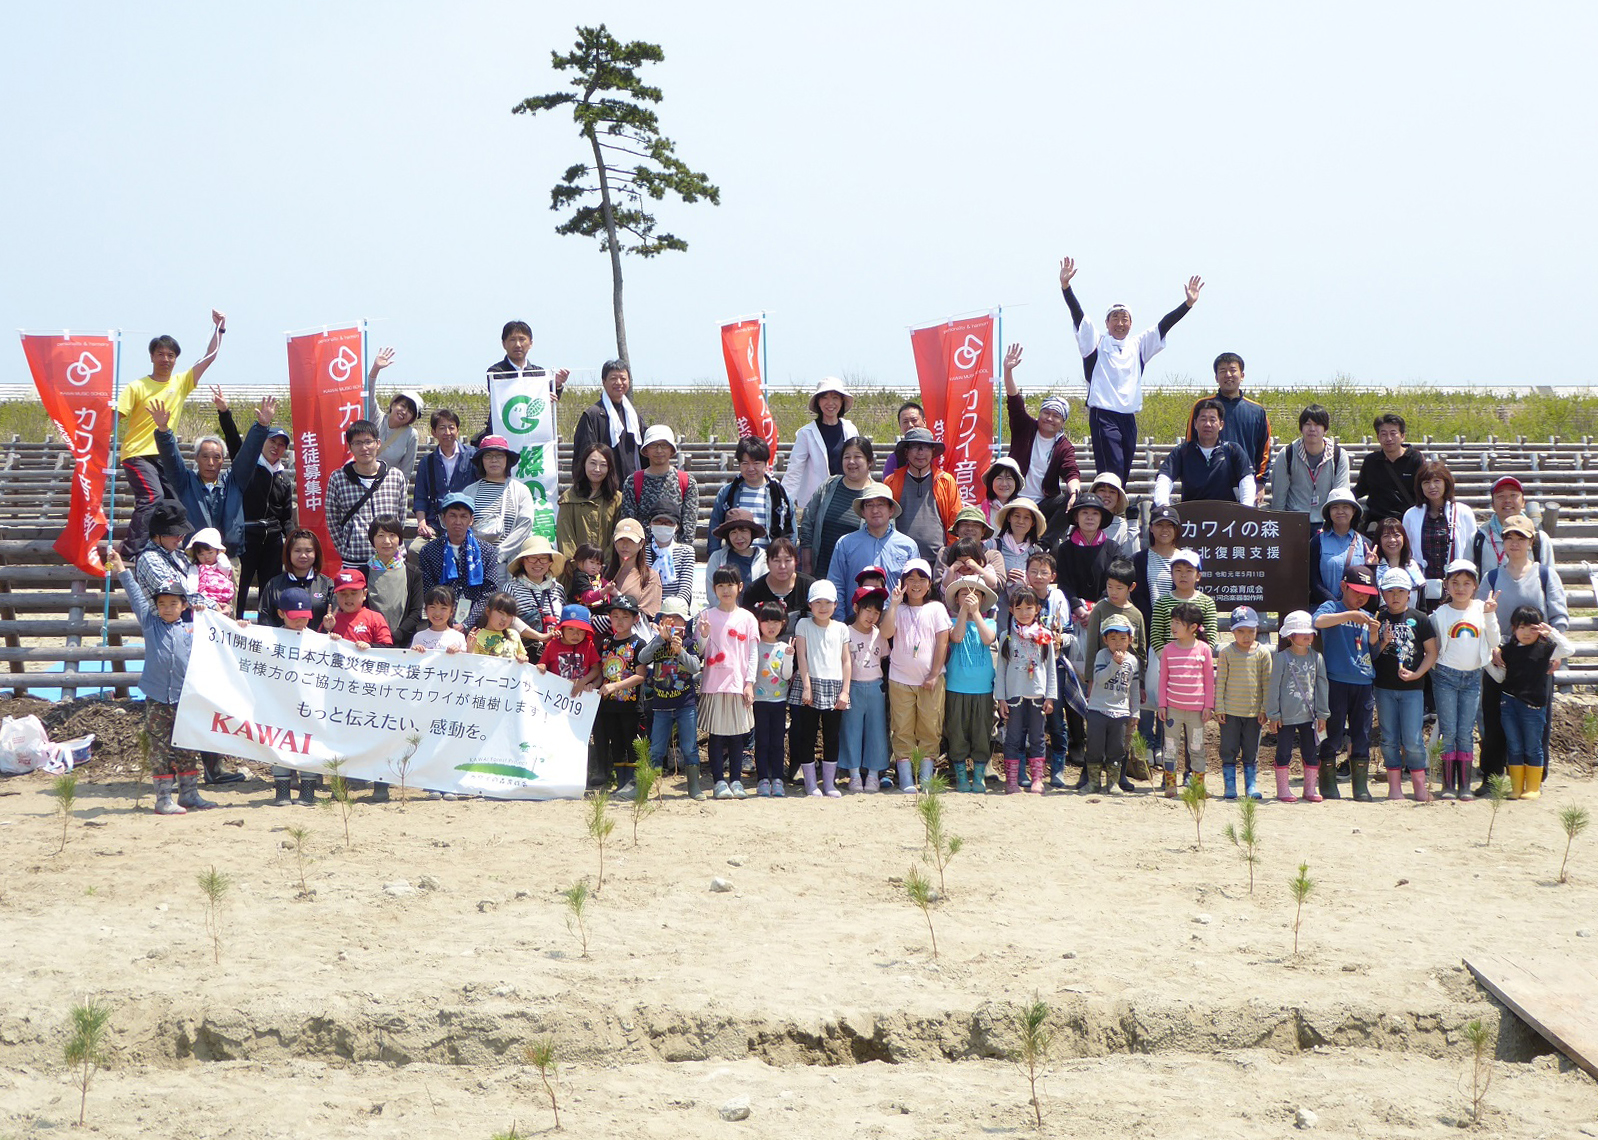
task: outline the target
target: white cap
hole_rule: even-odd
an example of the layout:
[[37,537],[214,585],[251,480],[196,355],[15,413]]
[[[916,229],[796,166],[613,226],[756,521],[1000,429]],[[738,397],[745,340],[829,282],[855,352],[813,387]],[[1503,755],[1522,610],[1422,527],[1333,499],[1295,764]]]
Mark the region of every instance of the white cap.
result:
[[1399,589],[1407,591],[1413,591],[1414,583],[1408,572],[1398,567],[1387,567],[1381,573],[1379,579],[1379,588],[1383,591]]
[[1176,551],[1169,560],[1172,565],[1181,562],[1187,563],[1197,569],[1201,569],[1201,559],[1199,553],[1189,548],[1184,548]]
[[1448,563],[1445,572],[1445,577],[1462,572],[1468,573],[1479,579],[1480,571],[1475,562],[1468,558],[1456,558]]
[[807,602],[824,601],[837,603],[837,591],[835,585],[829,579],[823,578],[815,581],[808,590]]
[[1312,616],[1305,610],[1296,610],[1287,614],[1283,620],[1280,632],[1284,636],[1288,637],[1298,634],[1314,634]]
[[929,580],[933,578],[931,567],[925,559],[915,558],[906,562],[900,573],[901,580],[912,572],[919,572],[926,576]]

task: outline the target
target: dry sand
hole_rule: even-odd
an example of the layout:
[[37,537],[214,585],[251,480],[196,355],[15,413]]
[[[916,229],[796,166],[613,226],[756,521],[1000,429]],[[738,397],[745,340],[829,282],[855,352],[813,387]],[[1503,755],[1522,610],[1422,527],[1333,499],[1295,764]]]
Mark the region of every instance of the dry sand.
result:
[[[418,802],[353,808],[350,846],[331,811],[272,808],[261,780],[208,792],[223,809],[169,820],[132,807],[131,786],[98,762],[88,768],[66,844],[42,775],[6,780],[0,800],[0,1137],[45,1135],[76,1120],[78,1092],[59,1061],[69,1007],[91,993],[115,1005],[110,1063],[88,1093],[89,1125],[109,1136],[489,1136],[517,1121],[523,1136],[551,1125],[536,1073],[521,1062],[526,1043],[551,1036],[561,1057],[562,1122],[574,1136],[932,1137],[1032,1131],[1025,1079],[1006,1059],[1015,1005],[1037,993],[1054,1009],[1055,1046],[1040,1087],[1047,1136],[1285,1136],[1306,1107],[1327,1136],[1453,1135],[1470,1101],[1464,1023],[1479,1016],[1494,1030],[1496,1074],[1480,1135],[1523,1137],[1598,1135],[1598,1086],[1480,992],[1460,960],[1478,952],[1591,965],[1598,957],[1598,832],[1577,839],[1569,884],[1555,885],[1564,840],[1556,813],[1572,801],[1598,813],[1598,790],[1586,765],[1561,762],[1539,801],[1504,805],[1489,849],[1487,803],[1264,805],[1257,887],[1222,831],[1236,805],[1210,802],[1199,848],[1185,807],[1153,797],[948,796],[952,830],[965,838],[932,916],[939,954],[934,962],[927,924],[897,883],[924,852],[911,797],[690,803],[677,782],[632,843],[630,815],[618,809],[601,893],[591,905],[588,958],[567,926],[560,890],[598,870],[581,803]],[[213,864],[237,879],[222,907],[221,963],[213,962],[196,872]],[[1289,879],[1302,859],[1317,882],[1294,957]],[[304,898],[284,827],[310,827]],[[717,1109],[737,1095],[750,1098],[748,1121],[724,1123]]]

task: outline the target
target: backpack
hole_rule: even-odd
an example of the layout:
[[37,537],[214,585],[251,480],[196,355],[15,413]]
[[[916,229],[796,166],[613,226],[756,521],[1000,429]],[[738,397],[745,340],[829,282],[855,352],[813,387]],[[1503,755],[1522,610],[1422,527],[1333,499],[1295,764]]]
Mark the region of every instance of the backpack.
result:
[[[642,470],[637,470],[632,473],[633,490],[635,501],[641,502],[646,472]],[[678,475],[680,499],[682,500],[685,512],[687,507],[686,498],[688,491],[689,477],[686,471],[679,469]],[[697,514],[697,503],[695,508]]]
[[[1550,592],[1550,583],[1551,567],[1546,564],[1538,563],[1540,582],[1543,594],[1545,608]],[[1499,572],[1499,568],[1495,568],[1486,575],[1486,584],[1490,590],[1496,590]]]
[[[1285,449],[1285,460],[1289,482],[1291,479],[1293,458],[1294,452],[1290,442]],[[1334,440],[1331,445],[1332,449],[1330,459],[1334,476],[1340,453],[1340,445]]]

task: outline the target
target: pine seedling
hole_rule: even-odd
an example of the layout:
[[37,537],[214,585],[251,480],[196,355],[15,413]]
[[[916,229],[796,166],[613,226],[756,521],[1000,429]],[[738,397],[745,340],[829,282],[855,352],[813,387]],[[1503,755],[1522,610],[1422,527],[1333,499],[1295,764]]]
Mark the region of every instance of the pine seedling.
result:
[[514,1120],[509,1130],[495,1133],[491,1140],[526,1140],[518,1131],[517,1124]]
[[661,772],[651,761],[646,742],[641,739],[635,742],[635,754],[636,760],[633,777],[632,824],[632,834],[634,847],[638,845],[638,826],[643,819],[656,810],[660,802],[658,798],[651,798],[661,783]]
[[1036,1088],[1039,1067],[1046,1063],[1053,1041],[1053,1032],[1047,1025],[1050,1009],[1035,992],[1031,1002],[1021,1007],[1012,1018],[1019,1045],[1011,1052],[1011,1059],[1021,1066],[1028,1077],[1032,1105],[1034,1109],[1036,1128],[1042,1129],[1041,1107]]
[[590,893],[586,880],[580,880],[562,893],[568,912],[566,921],[569,930],[578,934],[581,942],[583,959],[588,957],[588,945],[585,920]]
[[948,864],[964,845],[961,837],[948,835],[944,824],[944,806],[948,783],[944,777],[936,775],[922,785],[915,806],[924,828],[925,844],[939,875],[939,892],[946,898],[945,871]]
[[329,798],[325,802],[328,809],[337,811],[341,815],[346,842],[346,848],[352,846],[348,824],[353,808],[353,801],[348,779],[343,772],[344,763],[343,759],[333,759],[325,763],[329,794]]
[[214,865],[197,875],[197,881],[205,900],[206,912],[206,929],[213,942],[214,961],[219,965],[220,955],[221,921],[220,906],[233,884],[232,876],[217,870]]
[[400,810],[404,811],[407,804],[409,791],[408,774],[421,741],[421,733],[412,731],[404,737],[406,748],[389,765],[397,776]]
[[150,757],[151,743],[147,729],[140,728],[136,736],[136,787],[134,809],[139,810],[145,790],[145,783],[151,780],[152,774]]
[[1190,774],[1188,782],[1180,791],[1179,798],[1189,811],[1195,824],[1198,848],[1202,849],[1202,833],[1201,826],[1209,798],[1203,776],[1196,772]]
[[1490,846],[1493,830],[1499,810],[1511,798],[1511,785],[1507,774],[1500,773],[1487,777],[1487,789],[1491,810],[1489,828],[1485,845]]
[[930,910],[932,901],[930,881],[920,872],[919,868],[912,866],[905,879],[905,889],[910,900],[922,910],[928,925],[934,961],[939,958]]
[[1568,882],[1568,859],[1573,841],[1589,826],[1590,816],[1586,809],[1576,805],[1569,805],[1560,810],[1559,819],[1567,838],[1567,843],[1557,882],[1561,884]]
[[302,897],[311,897],[305,873],[307,858],[305,849],[310,833],[309,829],[302,826],[288,826],[285,831],[292,843],[292,847],[296,860]]
[[71,1033],[63,1049],[63,1057],[66,1065],[75,1070],[76,1081],[80,1088],[80,1127],[85,1123],[87,1092],[95,1072],[104,1064],[106,1057],[106,1040],[111,1012],[111,1006],[92,998],[85,1003],[75,1004],[70,1011]]
[[664,802],[665,788],[664,771],[652,763],[650,740],[637,736],[632,743],[635,757],[635,773],[634,780],[636,785],[639,772],[646,766],[652,768],[656,773],[653,785],[653,795],[657,804]]
[[1472,1052],[1471,1080],[1472,1084],[1471,1101],[1471,1120],[1474,1125],[1481,1122],[1485,1098],[1493,1080],[1492,1058],[1489,1052],[1490,1034],[1481,1019],[1477,1017],[1465,1025],[1464,1031]]
[[1310,898],[1316,884],[1309,876],[1307,862],[1300,862],[1297,876],[1289,881],[1289,886],[1296,905],[1294,924],[1294,954],[1297,958],[1299,951],[1299,934],[1303,904]]
[[527,1061],[538,1069],[554,1115],[554,1126],[556,1130],[561,1129],[556,1090],[558,1082],[557,1063],[555,1045],[552,1037],[547,1037],[542,1040],[527,1046],[526,1055]]
[[1251,896],[1254,891],[1255,869],[1261,860],[1258,849],[1260,844],[1258,832],[1258,803],[1251,798],[1245,797],[1240,801],[1238,826],[1228,822],[1223,835],[1238,848],[1240,856],[1247,865],[1249,873],[1249,889]]
[[1128,751],[1129,760],[1135,760],[1142,766],[1142,770],[1149,774],[1153,771],[1150,762],[1150,749],[1148,743],[1143,737],[1141,732],[1133,732],[1131,738]]
[[55,798],[57,811],[61,818],[62,826],[61,842],[57,854],[63,853],[75,803],[78,778],[77,772],[68,772],[54,777],[49,794]]
[[610,793],[602,790],[596,793],[589,803],[586,825],[588,833],[597,845],[599,857],[599,869],[598,880],[594,889],[595,894],[602,892],[604,873],[604,858],[606,844],[615,827],[615,820],[609,815]]

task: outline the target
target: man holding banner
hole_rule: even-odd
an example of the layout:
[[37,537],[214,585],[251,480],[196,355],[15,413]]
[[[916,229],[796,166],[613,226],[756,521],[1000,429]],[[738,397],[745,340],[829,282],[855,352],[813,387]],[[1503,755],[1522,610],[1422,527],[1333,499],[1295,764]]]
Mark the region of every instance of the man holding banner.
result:
[[152,372],[125,387],[117,397],[116,409],[119,419],[120,461],[135,498],[135,508],[120,550],[125,558],[135,558],[147,541],[149,516],[158,500],[172,495],[161,474],[151,406],[160,406],[168,412],[172,431],[177,429],[186,399],[214,360],[226,331],[225,314],[212,310],[213,332],[206,354],[187,371],[174,375],[174,368],[182,349],[171,335],[159,335],[148,343]]

